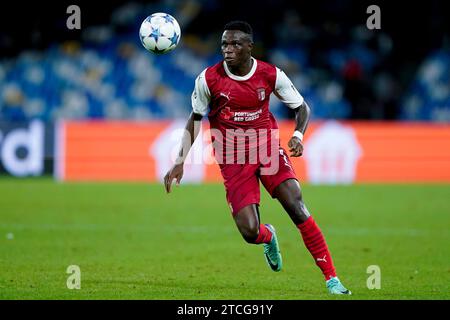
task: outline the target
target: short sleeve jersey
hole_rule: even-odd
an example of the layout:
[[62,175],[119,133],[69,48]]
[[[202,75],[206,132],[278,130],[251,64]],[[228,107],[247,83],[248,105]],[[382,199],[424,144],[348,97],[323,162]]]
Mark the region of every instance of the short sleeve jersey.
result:
[[237,76],[231,73],[224,60],[207,68],[196,78],[194,90],[191,97],[193,112],[204,116],[208,115],[211,128],[220,130],[224,135],[227,129],[235,130],[240,129],[244,130],[251,129],[274,129],[278,128],[276,121],[269,109],[269,98],[272,92],[285,104],[292,109],[298,108],[303,102],[303,98],[283,71],[271,64],[252,58],[253,64],[249,73],[244,76]]

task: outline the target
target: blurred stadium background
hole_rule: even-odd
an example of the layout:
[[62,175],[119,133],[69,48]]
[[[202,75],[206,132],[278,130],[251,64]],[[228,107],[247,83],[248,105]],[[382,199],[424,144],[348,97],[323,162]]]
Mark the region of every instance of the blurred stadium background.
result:
[[[239,1],[197,0],[123,1],[113,0],[105,2],[81,1],[51,3],[14,1],[1,11],[0,28],[0,248],[0,298],[263,298],[326,298],[308,254],[291,249],[299,239],[269,197],[263,197],[266,214],[284,234],[281,243],[287,257],[287,273],[281,275],[275,289],[271,287],[259,250],[244,247],[228,215],[222,185],[209,185],[207,199],[201,186],[184,186],[173,195],[175,201],[165,202],[160,184],[57,184],[51,180],[83,181],[133,181],[158,182],[170,164],[168,156],[177,138],[170,133],[183,126],[191,109],[190,98],[196,76],[207,66],[221,59],[219,41],[224,23],[238,18],[250,22],[255,32],[254,56],[282,67],[312,107],[312,122],[306,136],[306,156],[293,163],[301,179],[309,183],[358,184],[332,187],[304,185],[309,204],[329,238],[338,265],[346,272],[350,287],[363,299],[424,298],[449,298],[450,135],[450,13],[448,2],[432,0],[409,4],[391,1],[295,1],[279,0]],[[152,12],[168,12],[179,21],[183,35],[177,49],[167,55],[155,56],[145,51],[137,37],[141,21]],[[365,268],[374,262],[387,270],[383,292],[365,291]],[[80,264],[85,273],[84,292],[78,295],[66,289],[64,269],[71,264]],[[187,169],[184,182],[221,181],[216,165],[196,166]],[[272,97],[271,110],[280,121],[284,141],[293,129],[291,112]],[[72,3],[81,6],[81,30],[66,29],[67,9]],[[366,29],[367,9],[372,3],[381,6],[381,30]],[[319,160],[332,148],[335,170]],[[243,264],[255,271],[252,280],[238,271]],[[302,275],[300,290],[288,271]],[[198,213],[186,219],[184,208],[198,208]],[[359,184],[368,182],[378,182],[370,187]],[[229,266],[229,256],[238,264]]]
[[[100,5],[85,1],[79,1],[82,13],[82,29],[70,31],[65,27],[67,2],[47,6],[30,2],[25,11],[14,5],[3,12],[0,42],[1,57],[0,72],[2,119],[8,121],[74,119],[161,119],[187,116],[190,106],[189,99],[195,77],[204,68],[220,59],[219,42],[222,27],[229,19],[247,19],[255,29],[256,46],[255,55],[278,65],[285,70],[314,108],[313,119],[420,120],[450,122],[450,74],[448,6],[442,1],[429,1],[426,5],[402,6],[382,1],[382,30],[367,30],[366,25],[368,2],[362,1],[230,1],[226,2],[194,0],[184,1],[115,1]],[[164,10],[176,16],[182,27],[183,39],[176,53],[164,56],[153,56],[144,51],[137,39],[137,31],[142,20],[151,13]],[[286,118],[291,115],[274,100],[272,110],[278,117]]]
[[[53,172],[55,154],[61,154],[54,142],[62,133],[55,134],[54,124],[61,120],[129,120],[138,122],[185,119],[190,111],[190,98],[195,77],[207,66],[220,60],[219,40],[224,23],[232,19],[246,19],[253,25],[255,32],[255,56],[273,63],[284,69],[313,108],[312,120],[420,121],[447,125],[450,119],[450,49],[448,7],[444,2],[430,1],[426,5],[402,6],[382,1],[382,30],[368,30],[366,26],[368,1],[310,1],[201,1],[116,1],[100,5],[85,1],[77,2],[81,9],[81,30],[68,30],[66,26],[68,1],[50,5],[28,2],[24,11],[19,4],[14,4],[2,13],[0,40],[0,118],[3,138],[14,128],[26,127],[31,120],[39,120],[45,127],[42,170],[8,169],[10,163],[26,158],[26,148],[5,148],[1,171],[23,176]],[[178,19],[182,28],[182,41],[174,53],[156,57],[145,51],[138,40],[138,30],[141,22],[149,13],[166,11]],[[292,113],[276,99],[271,99],[271,110],[280,120],[292,118]],[[448,143],[448,128],[435,134]],[[447,159],[439,153],[440,169]]]

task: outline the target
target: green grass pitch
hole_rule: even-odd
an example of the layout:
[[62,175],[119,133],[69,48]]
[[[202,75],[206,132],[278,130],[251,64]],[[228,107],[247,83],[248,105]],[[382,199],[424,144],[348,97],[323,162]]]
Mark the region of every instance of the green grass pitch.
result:
[[[300,234],[276,201],[271,199],[262,189],[261,214],[263,223],[272,223],[277,229],[285,268],[279,273],[273,273],[265,263],[262,246],[246,244],[237,231],[228,209],[222,184],[186,185],[175,187],[171,195],[164,194],[162,185],[154,184],[57,183],[49,179],[35,179],[15,180],[3,177],[0,181],[0,299],[278,299],[450,299],[450,185],[397,185],[303,186],[304,199],[326,237],[340,278],[353,293],[350,297],[337,297],[328,295],[320,272],[301,240]],[[65,272],[69,265],[78,265],[81,270],[81,290],[69,290],[65,284],[69,275]],[[369,265],[378,265],[381,270],[381,289],[369,290],[366,285]]]

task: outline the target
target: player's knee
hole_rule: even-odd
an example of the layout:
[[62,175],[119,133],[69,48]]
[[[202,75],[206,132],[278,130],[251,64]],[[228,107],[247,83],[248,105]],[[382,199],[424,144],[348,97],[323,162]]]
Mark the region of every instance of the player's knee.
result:
[[255,243],[256,239],[258,238],[259,232],[259,228],[253,227],[245,227],[240,230],[242,236],[247,243]]

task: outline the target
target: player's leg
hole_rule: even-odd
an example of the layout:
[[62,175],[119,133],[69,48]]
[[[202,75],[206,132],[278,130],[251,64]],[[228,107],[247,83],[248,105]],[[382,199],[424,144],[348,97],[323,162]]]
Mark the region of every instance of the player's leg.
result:
[[248,243],[257,244],[263,243],[266,259],[272,269],[279,272],[281,266],[281,256],[279,250],[275,230],[269,225],[260,224],[258,204],[259,206],[260,196],[259,182],[256,173],[258,166],[246,164],[221,165],[221,172],[224,179],[224,183],[226,191],[226,197],[239,232]]
[[264,186],[274,199],[275,197],[281,204],[299,230],[306,247],[310,252],[319,268],[320,268],[327,282],[327,286],[330,292],[335,293],[351,293],[343,287],[336,275],[334,266],[325,240],[321,231],[308,211],[303,201],[301,190],[291,163],[283,148],[279,149],[279,167],[276,173],[272,175],[261,175],[260,179]]
[[297,180],[293,179],[288,179],[278,185],[274,190],[272,196],[278,200],[281,204],[299,230],[305,245],[313,257],[317,265],[321,270],[326,280],[336,277],[335,267],[334,266],[324,237],[320,229],[317,225],[313,218],[309,213],[303,201],[299,184]]
[[287,179],[278,185],[273,191],[272,196],[277,199],[281,204],[299,230],[305,245],[313,257],[317,265],[321,270],[325,278],[327,287],[332,294],[352,294],[341,283],[337,277],[331,255],[324,237],[320,229],[308,211],[303,201],[300,186],[296,179]]
[[288,214],[295,225],[303,224],[307,219],[311,216],[306,207],[303,201],[302,196],[301,190],[298,181],[292,178],[284,181],[279,184],[273,191],[272,196],[278,200]]
[[269,267],[274,271],[280,271],[282,266],[282,259],[275,230],[270,224],[261,224],[260,221],[259,208],[257,204],[251,204],[244,207],[237,212],[233,214],[234,220],[238,229],[245,241],[252,244],[263,244],[264,248],[264,254]]
[[260,222],[258,209],[257,204],[250,204],[241,209],[235,214],[233,216],[234,220],[239,231],[246,242],[253,244],[266,243],[270,242],[271,238],[271,234],[265,227],[261,227]]
[[300,186],[296,179],[291,178],[282,182],[276,187],[274,189],[272,193],[272,197],[276,198],[280,203],[288,214],[295,225],[303,224],[311,216],[306,207],[303,201]]

